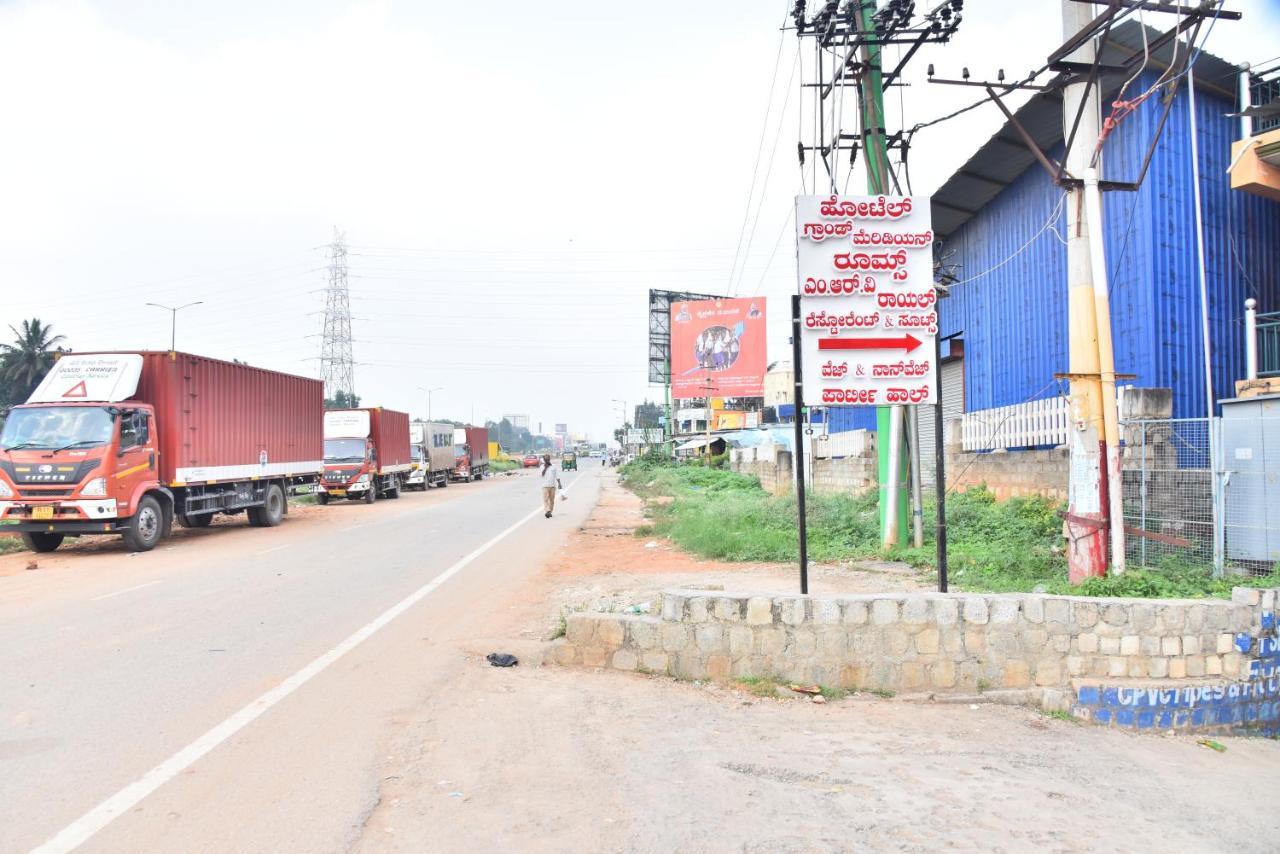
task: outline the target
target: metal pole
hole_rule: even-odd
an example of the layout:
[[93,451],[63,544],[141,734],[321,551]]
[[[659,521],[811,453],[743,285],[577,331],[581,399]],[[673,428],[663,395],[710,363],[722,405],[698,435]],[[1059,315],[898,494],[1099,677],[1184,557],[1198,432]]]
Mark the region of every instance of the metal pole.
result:
[[791,296],[794,393],[795,416],[794,421],[794,444],[793,465],[796,481],[799,545],[800,594],[808,594],[807,523],[803,443],[804,433],[802,414],[804,404],[803,399],[801,325],[801,298],[797,293]]
[[1245,341],[1246,379],[1253,380],[1258,379],[1257,335],[1256,316],[1256,301],[1253,297],[1245,300]]
[[1084,197],[1086,208],[1086,224],[1089,231],[1089,246],[1092,286],[1095,308],[1102,400],[1108,509],[1107,513],[1110,525],[1111,562],[1114,573],[1123,573],[1126,561],[1118,408],[1104,235],[1102,224],[1102,205],[1097,168],[1088,168],[1084,174]]
[[941,381],[941,337],[935,337],[935,368],[938,380],[938,396],[935,406],[935,479],[936,501],[936,543],[939,592],[948,592],[948,578],[945,498],[946,494],[944,421],[943,400]]
[[171,310],[171,352],[176,352],[176,320],[177,308]]
[[919,441],[918,410],[915,405],[906,409],[908,420],[908,440],[910,451],[910,478],[911,488],[913,543],[916,548],[922,548],[924,543],[921,468],[921,453]]
[[[1090,240],[1082,188],[1076,185],[1069,190],[1065,201],[1066,217],[1070,395],[1072,428],[1069,432],[1069,505],[1065,523],[1069,579],[1074,583],[1107,573],[1107,540],[1103,502],[1102,429],[1102,400],[1097,319],[1091,269]],[[1092,165],[1093,141],[1099,137],[1101,120],[1096,88],[1083,81],[1066,86],[1063,91],[1064,137],[1068,134],[1083,101],[1083,107],[1076,133],[1079,141],[1066,154],[1066,171],[1078,179]],[[1094,11],[1088,4],[1061,0],[1064,37],[1071,39],[1092,21]],[[1088,40],[1069,57],[1072,61],[1090,63],[1096,58],[1093,42]]]
[[[1250,66],[1247,62],[1240,65],[1239,84],[1239,108],[1242,113],[1251,106],[1250,77]],[[1240,140],[1250,139],[1252,133],[1252,126],[1251,119],[1247,116],[1240,115]]]
[[[1141,512],[1141,519],[1140,523],[1142,530],[1146,531],[1147,521],[1147,426],[1145,420],[1141,422],[1142,437],[1142,455],[1140,490]],[[1141,546],[1141,561],[1143,566],[1147,566],[1147,538],[1143,536],[1139,538]]]
[[1215,402],[1212,363],[1212,343],[1210,325],[1206,262],[1204,242],[1198,150],[1194,64],[1188,65],[1188,102],[1192,182],[1201,311],[1201,326],[1209,447],[1211,474],[1212,514],[1214,529],[1214,575],[1221,575],[1224,568],[1223,545],[1221,541],[1222,513],[1218,484],[1219,476],[1218,444],[1214,421]]

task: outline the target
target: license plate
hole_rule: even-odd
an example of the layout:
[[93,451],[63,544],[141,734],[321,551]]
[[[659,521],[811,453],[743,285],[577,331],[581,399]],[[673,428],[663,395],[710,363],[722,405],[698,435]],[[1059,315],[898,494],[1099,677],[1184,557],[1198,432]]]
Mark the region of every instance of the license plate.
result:
[[345,497],[347,493],[345,489],[335,490],[332,489],[328,491],[331,496],[340,497]]
[[42,506],[34,506],[32,509],[32,518],[38,520],[50,520],[54,518],[54,507],[51,505],[44,505]]

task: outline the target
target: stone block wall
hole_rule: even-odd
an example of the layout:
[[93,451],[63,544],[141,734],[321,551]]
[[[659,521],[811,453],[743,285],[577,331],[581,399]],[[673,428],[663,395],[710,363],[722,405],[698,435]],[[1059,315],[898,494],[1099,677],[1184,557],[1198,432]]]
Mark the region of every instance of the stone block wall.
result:
[[[812,480],[809,490],[821,493],[862,494],[878,487],[877,464],[874,450],[867,454],[831,459],[820,458],[812,460]],[[774,459],[731,459],[729,465],[732,471],[757,477],[765,490],[775,495],[781,495],[794,491],[794,475],[792,467],[792,455],[785,451],[779,451]]]
[[1069,451],[1065,448],[1034,450],[999,450],[986,453],[964,452],[957,443],[946,446],[946,474],[948,485],[960,491],[984,485],[1000,500],[1017,496],[1038,495],[1061,501],[1068,500]]
[[1235,601],[1099,599],[1065,596],[908,593],[837,597],[740,595],[676,589],[663,593],[659,616],[575,613],[568,618],[566,637],[556,643],[549,659],[560,664],[667,673],[685,678],[763,677],[855,689],[901,692],[980,692],[989,689],[1048,689],[1085,712],[1092,694],[1076,695],[1077,689],[1157,685],[1181,687],[1194,678],[1241,685],[1262,682],[1249,690],[1271,696],[1268,714],[1278,710],[1275,679],[1264,675],[1278,663],[1274,612],[1276,591],[1241,590]]

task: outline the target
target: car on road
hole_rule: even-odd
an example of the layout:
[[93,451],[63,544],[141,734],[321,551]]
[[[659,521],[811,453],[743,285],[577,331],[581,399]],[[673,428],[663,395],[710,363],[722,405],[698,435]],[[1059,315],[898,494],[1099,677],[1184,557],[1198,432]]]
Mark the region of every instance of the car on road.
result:
[[540,462],[540,458],[535,454],[528,454],[523,457],[522,466],[525,468],[535,468],[539,466]]

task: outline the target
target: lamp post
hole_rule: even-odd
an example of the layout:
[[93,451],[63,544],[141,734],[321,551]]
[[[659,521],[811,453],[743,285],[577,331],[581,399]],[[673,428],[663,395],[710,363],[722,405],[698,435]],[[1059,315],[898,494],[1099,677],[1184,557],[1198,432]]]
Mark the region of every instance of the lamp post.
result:
[[626,443],[627,419],[627,406],[625,400],[611,399],[611,402],[621,405],[623,417],[622,430],[622,440],[620,441],[620,445],[625,453]]
[[147,306],[158,307],[171,312],[171,352],[176,350],[176,315],[178,311],[190,307],[202,304],[202,301],[197,301],[176,307],[172,307],[154,302],[146,302]]
[[427,410],[426,419],[428,423],[431,419],[431,413],[432,409],[431,402],[431,396],[434,391],[442,390],[444,387],[425,388],[427,387],[417,387],[417,390],[425,392],[427,396]]

